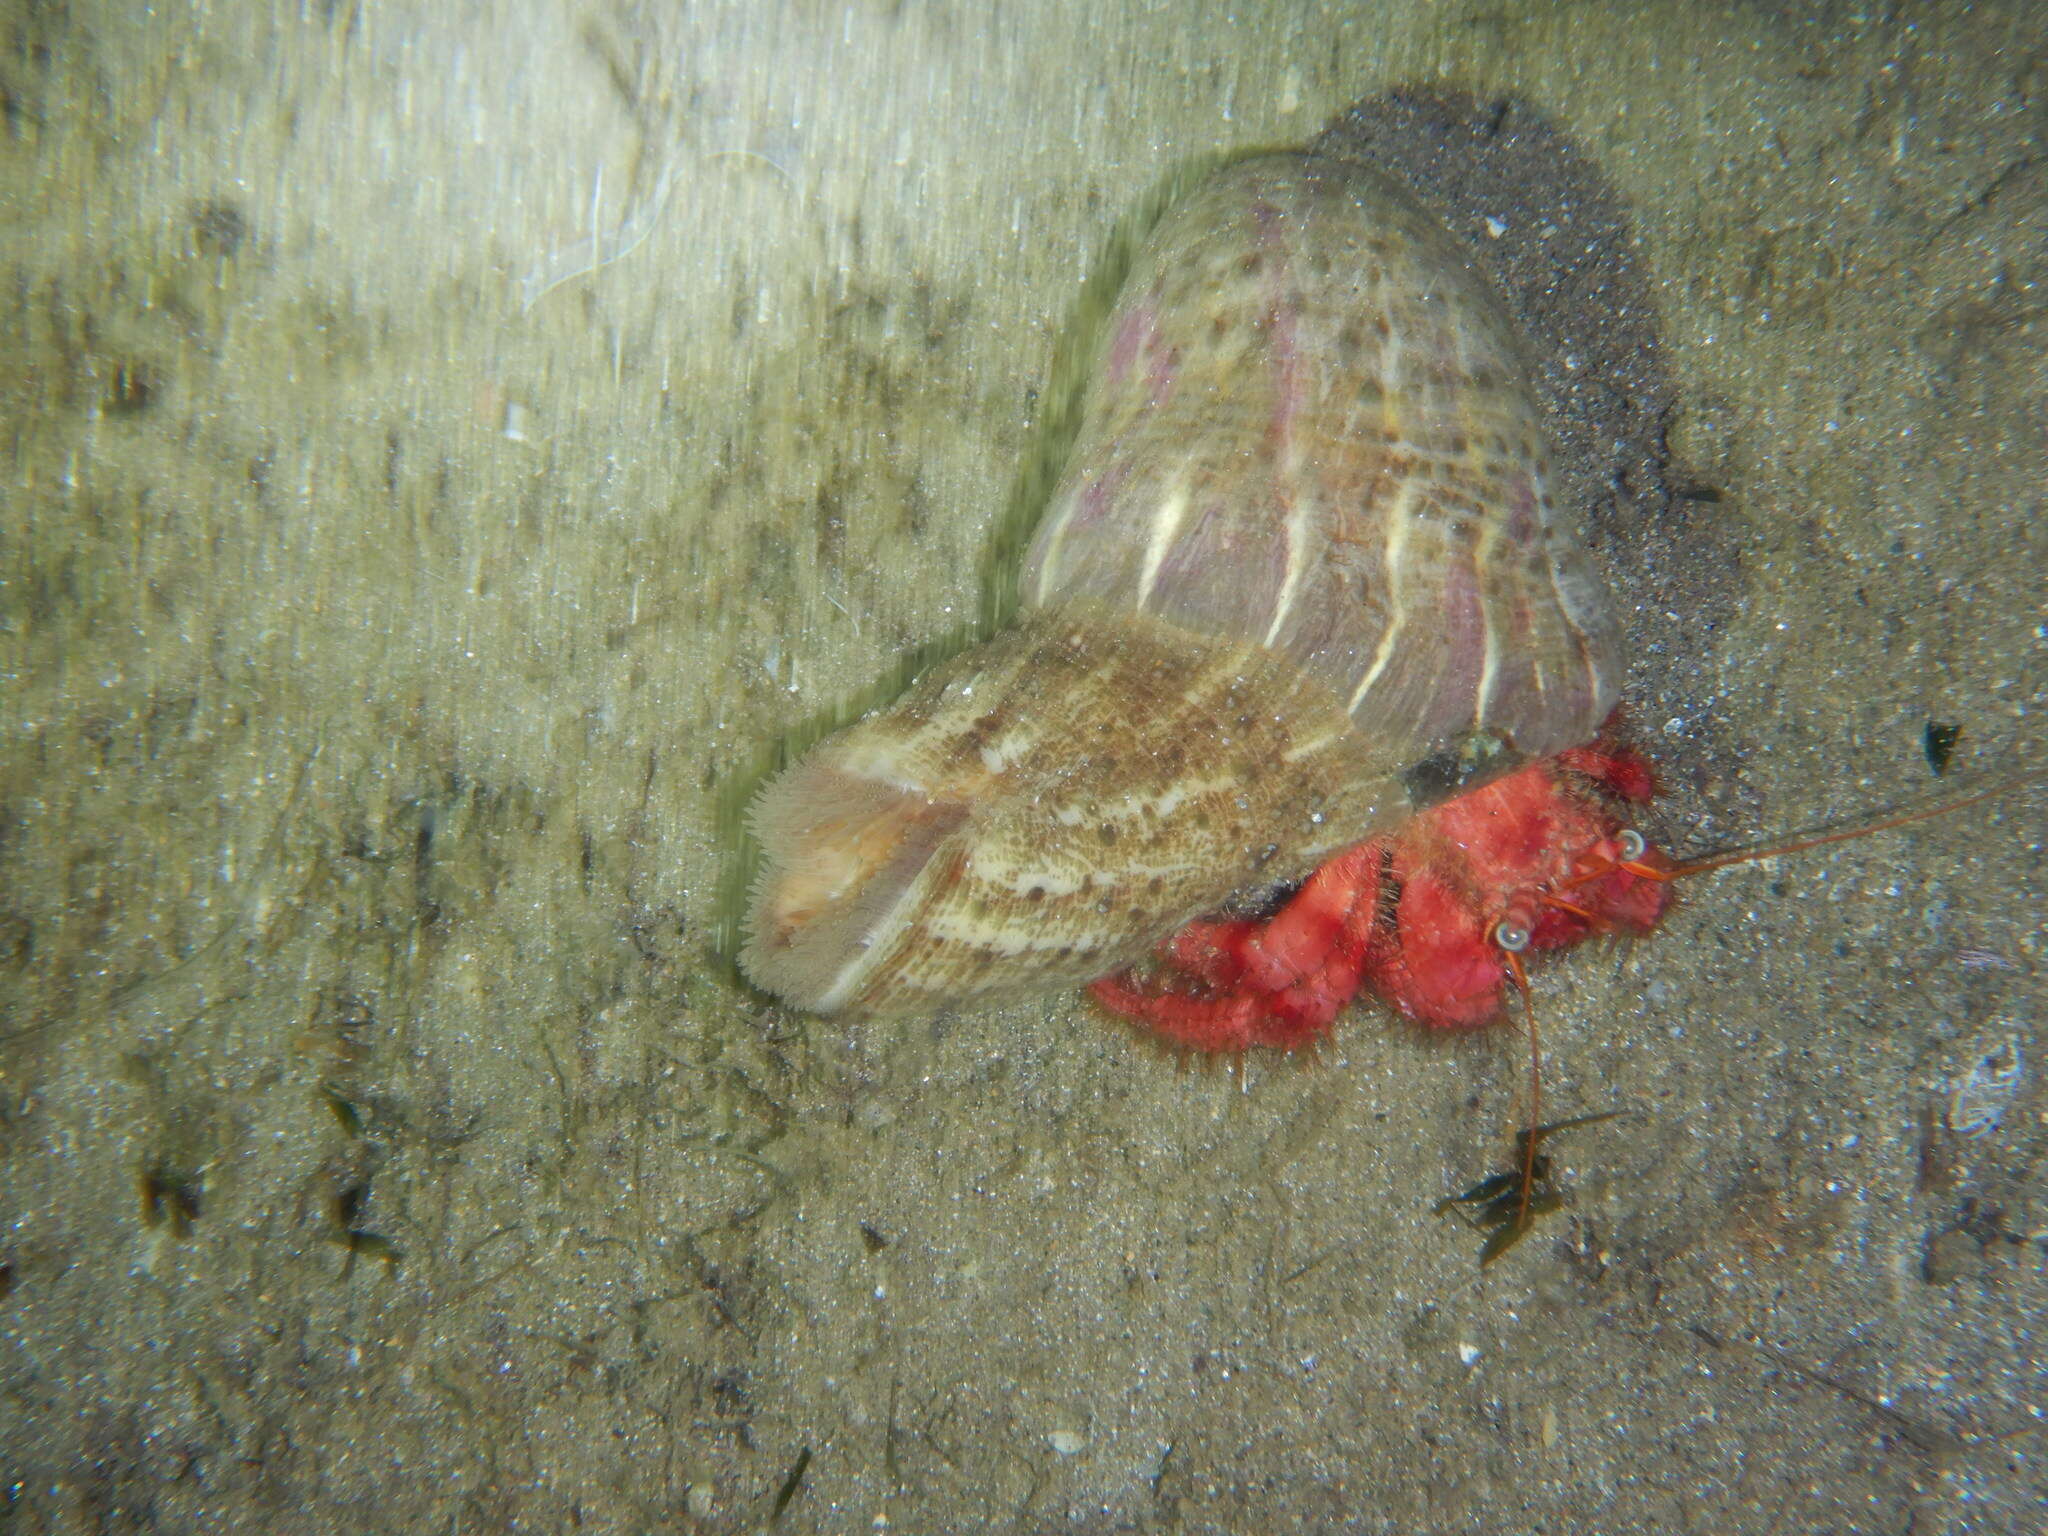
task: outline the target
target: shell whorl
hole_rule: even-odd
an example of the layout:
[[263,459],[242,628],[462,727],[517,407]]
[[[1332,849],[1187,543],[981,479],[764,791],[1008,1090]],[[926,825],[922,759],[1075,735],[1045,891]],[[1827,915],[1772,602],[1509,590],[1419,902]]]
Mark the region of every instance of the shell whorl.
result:
[[1340,691],[1359,726],[1417,759],[1485,731],[1532,758],[1583,742],[1613,705],[1619,671],[1617,634],[1575,528],[1549,501],[1549,440],[1514,330],[1493,294],[1434,220],[1393,183],[1355,163],[1288,154],[1243,161],[1216,174],[1166,217],[1137,261],[1107,328],[1083,430],[1025,563],[1024,602],[1050,606],[1084,597],[1149,613],[1205,634],[1258,637]]
[[1241,162],[1214,175],[1170,213],[1141,250],[1107,326],[1070,464],[1026,558],[1019,625],[925,674],[902,699],[835,734],[763,791],[751,813],[765,855],[741,962],[759,984],[812,1011],[902,1014],[1044,992],[1109,973],[1238,890],[1299,877],[1323,857],[1409,813],[1420,800],[1588,739],[1614,704],[1616,633],[1573,526],[1548,501],[1548,438],[1510,324],[1490,290],[1418,205],[1375,173],[1352,163],[1288,154]]

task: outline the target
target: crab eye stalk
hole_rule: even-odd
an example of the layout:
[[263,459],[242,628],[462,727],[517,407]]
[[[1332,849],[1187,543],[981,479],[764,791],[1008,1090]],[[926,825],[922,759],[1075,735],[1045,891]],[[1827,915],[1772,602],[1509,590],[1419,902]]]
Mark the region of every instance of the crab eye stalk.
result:
[[1495,926],[1492,936],[1493,941],[1498,948],[1509,954],[1519,954],[1526,950],[1532,935],[1527,927],[1511,920],[1503,920]]

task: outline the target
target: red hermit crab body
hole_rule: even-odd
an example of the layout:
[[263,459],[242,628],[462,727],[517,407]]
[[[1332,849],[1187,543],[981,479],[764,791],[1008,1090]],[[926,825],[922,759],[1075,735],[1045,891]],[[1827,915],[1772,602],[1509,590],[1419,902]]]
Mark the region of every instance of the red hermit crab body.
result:
[[1271,918],[1263,920],[1203,919],[1168,939],[1149,978],[1128,971],[1096,983],[1089,990],[1100,1004],[1196,1050],[1234,1051],[1257,1045],[1290,1048],[1316,1039],[1361,991],[1425,1026],[1466,1029],[1497,1019],[1514,964],[1521,955],[1569,947],[1598,932],[1641,934],[1653,928],[1665,906],[1670,865],[1625,824],[1655,791],[1650,768],[1637,752],[1605,739],[1567,750],[1420,813],[1395,832],[1359,843],[1319,867]]

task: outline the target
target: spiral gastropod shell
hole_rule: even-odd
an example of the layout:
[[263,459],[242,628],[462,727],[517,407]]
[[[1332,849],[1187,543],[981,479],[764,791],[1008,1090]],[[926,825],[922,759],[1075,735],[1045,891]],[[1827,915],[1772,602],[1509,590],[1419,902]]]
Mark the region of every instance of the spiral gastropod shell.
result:
[[741,961],[757,983],[803,1009],[898,1014],[1029,995],[1094,979],[1133,961],[1164,935],[1244,889],[1286,880],[1446,793],[1590,738],[1615,702],[1619,669],[1616,630],[1572,518],[1552,501],[1548,437],[1512,322],[1453,241],[1400,187],[1352,161],[1290,153],[1245,160],[1213,174],[1164,217],[1139,253],[1102,337],[1073,453],[1025,560],[1017,625],[926,673],[902,698],[832,736],[764,789],[749,814],[765,853]]

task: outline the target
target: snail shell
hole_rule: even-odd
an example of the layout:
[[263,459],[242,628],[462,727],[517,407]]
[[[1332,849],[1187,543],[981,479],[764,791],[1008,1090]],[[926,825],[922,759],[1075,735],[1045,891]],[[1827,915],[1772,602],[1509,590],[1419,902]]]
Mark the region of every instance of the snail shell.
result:
[[1291,153],[1242,161],[1212,175],[1163,220],[1140,251],[1105,331],[1074,451],[1026,559],[1016,627],[932,670],[900,699],[829,738],[759,795],[750,818],[765,853],[741,963],[757,983],[804,1009],[899,1015],[1038,993],[1104,976],[1236,891],[1300,877],[1321,859],[1454,790],[1590,738],[1614,704],[1619,669],[1616,631],[1573,524],[1550,502],[1547,434],[1511,322],[1445,232],[1406,193],[1360,164]]

